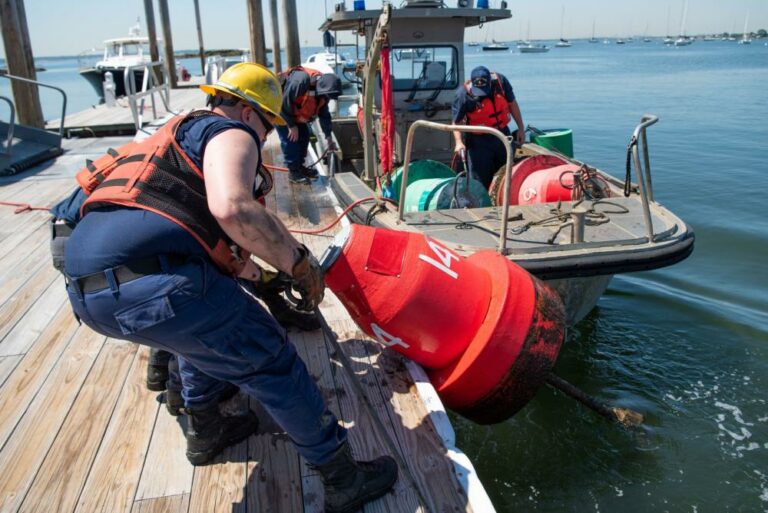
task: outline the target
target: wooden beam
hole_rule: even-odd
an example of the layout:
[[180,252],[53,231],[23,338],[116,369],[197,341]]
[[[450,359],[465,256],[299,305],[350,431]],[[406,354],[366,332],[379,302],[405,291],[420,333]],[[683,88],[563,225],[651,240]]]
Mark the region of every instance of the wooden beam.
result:
[[[37,80],[24,7],[23,0],[0,0],[0,29],[2,33],[6,57],[6,61],[9,74],[18,76],[33,80]],[[19,122],[21,124],[37,128],[44,128],[44,120],[37,85],[11,80],[11,85]]]
[[288,67],[296,66],[300,64],[300,45],[298,31],[297,13],[295,0],[282,0],[283,12],[283,18],[286,34],[286,55]]
[[282,71],[281,54],[280,40],[279,36],[280,32],[277,5],[277,0],[269,0],[270,6],[270,13],[272,33],[273,61],[275,73],[279,73]]
[[267,61],[263,21],[263,13],[261,0],[247,0],[249,23],[250,44],[251,54],[253,61],[262,64],[266,65]]
[[198,37],[201,68],[201,74],[205,76],[205,54],[203,40],[201,20],[200,13],[199,4],[199,0],[194,0],[195,15],[196,21],[197,33]]
[[150,52],[152,62],[156,62],[160,60],[157,42],[157,34],[155,22],[154,9],[152,0],[144,0],[145,13],[146,21]]
[[161,22],[163,31],[165,54],[165,59],[169,74],[170,80],[170,85],[173,89],[177,87],[177,79],[171,29],[170,16],[168,5],[168,0],[158,0]]

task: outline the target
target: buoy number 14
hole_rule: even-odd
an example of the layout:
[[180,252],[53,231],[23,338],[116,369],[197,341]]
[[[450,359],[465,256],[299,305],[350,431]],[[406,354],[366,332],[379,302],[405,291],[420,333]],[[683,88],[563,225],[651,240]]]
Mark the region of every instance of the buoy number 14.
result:
[[458,279],[458,273],[451,268],[452,259],[459,260],[459,257],[446,248],[427,238],[427,243],[435,255],[439,260],[435,260],[431,255],[419,254],[419,259],[428,263],[455,279]]

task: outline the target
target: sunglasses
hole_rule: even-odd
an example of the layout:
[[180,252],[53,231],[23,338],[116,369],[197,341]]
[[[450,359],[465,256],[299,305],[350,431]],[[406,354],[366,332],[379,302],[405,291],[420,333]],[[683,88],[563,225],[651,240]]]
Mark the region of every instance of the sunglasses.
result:
[[473,79],[472,80],[472,84],[475,86],[480,87],[484,87],[488,84],[488,80],[484,77],[478,77]]
[[256,113],[265,129],[266,134],[271,133],[274,129],[274,125],[270,119],[257,108],[250,105],[247,106],[250,108]]

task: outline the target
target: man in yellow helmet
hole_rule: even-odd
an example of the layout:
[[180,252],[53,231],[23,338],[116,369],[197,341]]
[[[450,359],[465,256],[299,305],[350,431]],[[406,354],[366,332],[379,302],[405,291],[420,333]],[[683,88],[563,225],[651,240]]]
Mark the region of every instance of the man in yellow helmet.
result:
[[290,436],[300,454],[319,470],[326,487],[327,511],[351,511],[387,492],[397,478],[397,467],[389,456],[369,462],[357,462],[351,457],[346,431],[324,404],[320,393],[282,327],[238,284],[237,278],[258,281],[262,272],[249,257],[254,254],[288,276],[301,298],[300,308],[311,311],[322,301],[324,286],[321,270],[307,248],[294,239],[279,219],[257,200],[269,190],[271,178],[261,165],[261,146],[273,126],[285,123],[279,113],[283,94],[274,73],[255,63],[242,63],[229,68],[215,85],[200,86],[209,96],[211,109],[178,116],[145,141],[130,143],[89,163],[76,176],[87,197],[81,209],[82,218],[72,233],[66,247],[64,267],[69,298],[77,317],[100,333],[176,354],[183,386],[184,409],[188,416],[187,457],[194,465],[207,464],[226,447],[255,433],[259,422],[251,412],[240,416],[224,416],[217,402],[232,384],[257,399]]

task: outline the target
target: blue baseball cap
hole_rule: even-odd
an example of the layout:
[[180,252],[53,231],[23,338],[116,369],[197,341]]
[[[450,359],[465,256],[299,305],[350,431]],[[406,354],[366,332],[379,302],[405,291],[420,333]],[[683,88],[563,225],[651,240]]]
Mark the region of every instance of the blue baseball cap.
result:
[[471,87],[470,91],[473,96],[487,96],[491,94],[491,72],[484,66],[478,66],[472,70],[470,77],[471,83]]

